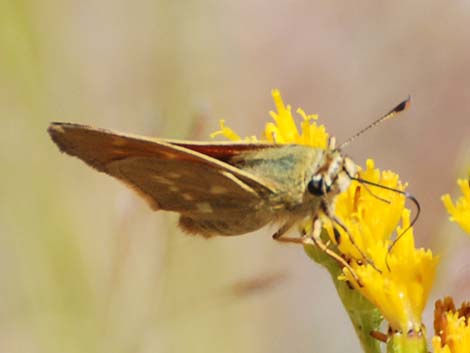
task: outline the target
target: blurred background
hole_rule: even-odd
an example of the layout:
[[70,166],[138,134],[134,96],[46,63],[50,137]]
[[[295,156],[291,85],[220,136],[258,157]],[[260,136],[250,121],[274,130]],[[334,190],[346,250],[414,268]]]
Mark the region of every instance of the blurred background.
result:
[[386,123],[355,141],[346,151],[359,165],[374,157],[379,168],[395,170],[409,185],[408,190],[420,200],[423,212],[416,229],[417,246],[429,247],[443,258],[425,318],[431,334],[432,300],[445,294],[453,294],[458,301],[470,298],[470,242],[454,224],[450,224],[439,199],[442,194],[456,191],[456,177],[466,177],[470,160],[470,28],[470,1],[369,1],[357,2],[321,1],[149,1],[117,1],[1,0],[0,5],[0,151],[2,170],[0,193],[0,352],[273,352],[360,352],[359,345],[326,271],[310,262],[300,247],[280,245],[271,240],[272,228],[248,236],[207,240],[183,235],[176,227],[176,216],[152,212],[140,198],[116,181],[58,152],[45,131],[50,121],[69,121],[157,137],[206,139],[222,118],[241,135],[259,134],[273,107],[270,89],[279,88],[286,103],[316,114],[340,143],[409,95],[413,96],[412,108],[398,119]]

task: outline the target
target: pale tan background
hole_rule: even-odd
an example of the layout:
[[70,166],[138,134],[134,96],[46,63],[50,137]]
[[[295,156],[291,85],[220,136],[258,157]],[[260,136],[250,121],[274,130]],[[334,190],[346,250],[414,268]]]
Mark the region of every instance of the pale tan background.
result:
[[[451,292],[460,299],[470,298],[469,266],[470,241],[453,225],[446,225],[446,216],[438,197],[454,189],[456,176],[464,176],[469,162],[468,137],[470,133],[470,1],[373,1],[351,2],[319,1],[117,1],[1,0],[0,5],[0,147],[2,170],[0,195],[0,352],[325,352],[359,352],[359,346],[326,272],[309,261],[300,248],[280,246],[270,239],[271,229],[252,236],[209,240],[185,237],[175,228],[176,218],[151,212],[144,203],[116,181],[92,171],[78,161],[59,154],[45,132],[52,120],[79,122],[135,133],[175,138],[204,138],[217,127],[219,117],[245,135],[259,132],[273,107],[269,90],[279,87],[286,102],[319,116],[340,142],[410,94],[414,102],[409,112],[360,138],[346,150],[360,164],[372,156],[380,167],[398,172],[424,208],[417,230],[417,245],[430,247],[444,256],[433,298]],[[236,290],[240,282],[267,276],[279,278],[273,285],[252,293]],[[425,322],[431,327],[428,309]]]

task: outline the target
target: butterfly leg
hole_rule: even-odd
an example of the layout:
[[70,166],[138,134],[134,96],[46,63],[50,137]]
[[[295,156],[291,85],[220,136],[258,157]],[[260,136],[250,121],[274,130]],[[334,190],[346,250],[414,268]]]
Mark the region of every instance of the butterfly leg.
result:
[[362,286],[358,276],[353,269],[347,262],[347,261],[335,252],[329,248],[327,244],[325,244],[321,238],[321,233],[323,226],[320,218],[316,218],[313,224],[313,228],[310,236],[305,234],[300,238],[289,237],[283,236],[296,222],[290,222],[285,224],[273,235],[273,239],[280,242],[287,243],[292,243],[305,245],[308,244],[313,245],[317,247],[323,252],[335,260],[342,267],[346,267],[350,272],[359,286]]
[[383,343],[387,343],[387,341],[389,337],[386,333],[381,333],[383,332],[373,330],[373,331],[370,332],[370,336],[371,336],[377,340]]
[[359,253],[362,258],[363,259],[376,270],[381,274],[381,270],[377,268],[372,260],[368,258],[364,252],[359,247],[356,243],[352,235],[348,229],[334,214],[330,208],[325,202],[322,208],[326,215],[347,234],[349,239],[351,243],[354,247]]
[[291,243],[302,244],[302,241],[303,242],[301,238],[287,237],[283,237],[284,234],[290,230],[295,223],[296,222],[287,222],[276,231],[272,236],[274,240],[282,242]]
[[321,234],[323,227],[322,222],[320,218],[316,218],[313,223],[313,228],[310,236],[305,236],[301,239],[303,239],[303,244],[311,244],[317,247],[327,255],[336,261],[337,261],[340,266],[347,269],[351,274],[358,285],[362,287],[360,280],[354,270],[345,259],[332,250],[325,244],[321,238]]

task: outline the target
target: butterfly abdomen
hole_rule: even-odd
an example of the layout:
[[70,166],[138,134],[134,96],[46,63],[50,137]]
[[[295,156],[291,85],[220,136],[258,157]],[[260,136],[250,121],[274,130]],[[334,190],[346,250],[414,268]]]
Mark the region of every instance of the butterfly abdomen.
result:
[[272,220],[272,216],[263,212],[258,213],[253,213],[250,215],[242,217],[234,217],[222,219],[195,219],[181,214],[179,221],[179,225],[183,230],[189,234],[194,234],[201,235],[205,237],[209,237],[218,235],[227,236],[240,235],[258,230],[267,224]]

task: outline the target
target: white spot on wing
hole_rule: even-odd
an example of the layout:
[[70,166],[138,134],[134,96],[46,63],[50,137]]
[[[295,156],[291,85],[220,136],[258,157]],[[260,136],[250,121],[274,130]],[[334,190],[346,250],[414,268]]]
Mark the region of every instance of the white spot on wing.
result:
[[182,196],[185,200],[189,201],[193,201],[194,199],[194,198],[191,194],[187,193],[183,193]]
[[197,210],[202,213],[212,213],[213,211],[211,205],[207,202],[200,202],[196,204],[196,206]]
[[175,159],[179,157],[175,154],[170,152],[163,151],[161,152],[164,157],[168,159]]
[[154,175],[153,178],[155,180],[159,183],[167,185],[174,185],[174,183],[173,181],[166,178],[158,175]]
[[227,193],[227,188],[219,185],[211,185],[210,190],[209,188],[209,193],[218,195]]

